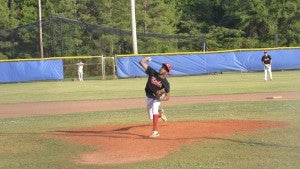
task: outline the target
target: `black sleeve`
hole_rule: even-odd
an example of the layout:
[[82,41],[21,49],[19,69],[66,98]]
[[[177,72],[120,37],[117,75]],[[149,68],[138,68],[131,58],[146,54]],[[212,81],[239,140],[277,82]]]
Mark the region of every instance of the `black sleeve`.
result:
[[155,71],[154,69],[149,66],[148,67],[145,72],[147,75],[152,76],[154,75]]
[[168,81],[165,81],[164,84],[164,88],[166,92],[166,93],[170,93],[170,85]]

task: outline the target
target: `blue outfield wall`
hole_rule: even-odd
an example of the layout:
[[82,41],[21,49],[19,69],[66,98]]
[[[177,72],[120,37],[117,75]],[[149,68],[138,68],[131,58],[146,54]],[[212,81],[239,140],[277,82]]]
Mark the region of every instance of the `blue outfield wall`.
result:
[[[160,55],[150,56],[153,60],[150,62],[148,62],[150,66],[157,70],[161,67],[161,63],[166,62],[170,62],[173,66],[173,70],[169,73],[172,75],[190,75],[205,74],[217,72],[238,71],[246,72],[249,71],[263,71],[263,66],[261,60],[263,54],[263,50],[256,51],[255,50],[251,51],[239,51],[229,52],[215,53],[203,54],[205,53],[197,54],[184,54],[164,55]],[[269,55],[272,57],[272,70],[279,70],[300,69],[300,49],[284,49],[279,50],[268,50]],[[130,56],[126,57],[122,56],[123,57],[117,57],[117,76],[122,78],[129,77],[133,77],[146,76],[143,69],[139,64],[139,62],[144,56]]]
[[63,61],[61,60],[43,60],[39,61],[32,61],[10,62],[6,62],[0,63],[0,83],[19,82],[33,81],[50,80],[61,80],[64,78],[63,69]]

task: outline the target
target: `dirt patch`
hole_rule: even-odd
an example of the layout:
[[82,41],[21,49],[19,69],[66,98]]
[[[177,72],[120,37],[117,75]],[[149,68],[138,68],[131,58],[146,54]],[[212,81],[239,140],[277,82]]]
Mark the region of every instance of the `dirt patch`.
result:
[[257,121],[235,120],[227,120],[225,121],[179,122],[170,122],[160,123],[160,129],[161,136],[158,138],[149,138],[148,136],[152,128],[152,124],[142,124],[114,126],[102,126],[77,130],[63,131],[57,131],[51,134],[62,139],[66,139],[73,144],[83,144],[90,145],[96,148],[96,152],[89,153],[81,155],[80,159],[76,159],[77,162],[85,164],[119,164],[137,162],[163,158],[170,154],[184,145],[191,144],[206,139],[220,139],[225,140],[237,132],[251,132],[276,127],[283,127],[288,125],[283,122]]
[[[82,112],[99,111],[118,110],[122,109],[145,108],[145,98],[135,98],[133,99],[125,99],[103,100],[95,100],[75,101],[53,102],[24,103],[12,104],[0,104],[0,118],[26,117],[31,116],[35,116],[57,114],[65,114]],[[163,102],[163,106],[181,105],[188,104],[192,104],[214,102],[225,102],[248,101],[272,101],[277,99],[269,99],[271,98],[281,96],[280,100],[300,100],[300,92],[278,92],[274,93],[258,93],[240,94],[220,95],[198,96],[175,97],[171,97],[169,101]]]

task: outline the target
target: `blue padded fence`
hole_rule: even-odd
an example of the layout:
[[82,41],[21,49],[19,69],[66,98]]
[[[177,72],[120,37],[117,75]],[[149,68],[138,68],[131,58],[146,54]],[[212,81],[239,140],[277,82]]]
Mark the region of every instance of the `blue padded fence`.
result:
[[0,62],[0,83],[19,82],[33,81],[48,80],[61,80],[64,78],[63,69],[63,61],[61,60],[42,60],[40,61],[32,61],[10,62]]
[[[262,49],[258,51],[252,50],[254,51],[239,51],[229,52],[215,53],[203,54],[205,53],[197,54],[190,54],[158,55],[152,56],[152,61],[148,62],[150,66],[157,70],[161,67],[161,63],[166,62],[170,62],[173,66],[173,70],[169,73],[172,75],[190,75],[205,74],[217,72],[238,71],[246,72],[247,71],[263,71],[263,66],[261,60],[263,53]],[[300,69],[300,49],[284,49],[280,50],[269,50],[268,52],[271,57],[273,62],[272,67],[273,70],[279,70]],[[127,57],[117,57],[117,76],[122,78],[129,77],[133,77],[146,76],[143,69],[139,64],[139,61],[145,56],[129,56]]]

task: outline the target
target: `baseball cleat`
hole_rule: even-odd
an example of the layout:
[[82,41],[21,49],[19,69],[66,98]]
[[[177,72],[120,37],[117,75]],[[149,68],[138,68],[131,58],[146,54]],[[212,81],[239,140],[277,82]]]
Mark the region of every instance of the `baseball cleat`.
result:
[[160,136],[159,132],[157,131],[152,131],[151,135],[148,137],[153,138],[155,138]]
[[167,118],[165,114],[163,109],[161,109],[159,110],[160,116],[160,117],[164,122],[167,121]]

